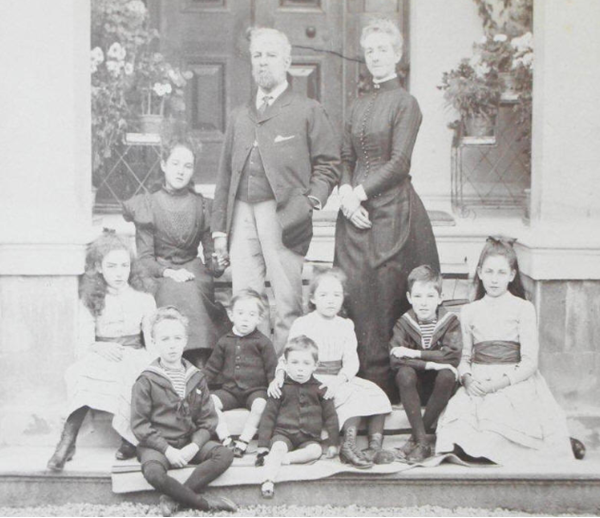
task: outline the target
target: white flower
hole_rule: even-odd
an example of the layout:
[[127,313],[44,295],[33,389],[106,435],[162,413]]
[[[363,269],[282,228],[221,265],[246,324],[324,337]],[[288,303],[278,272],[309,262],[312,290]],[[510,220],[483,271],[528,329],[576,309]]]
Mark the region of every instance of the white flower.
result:
[[107,54],[109,58],[114,59],[118,61],[124,61],[126,54],[126,49],[121,46],[119,42],[114,42],[110,47]]
[[534,49],[533,48],[533,36],[531,32],[527,32],[521,36],[512,39],[511,44],[517,51],[522,52]]
[[97,68],[97,63],[92,60],[91,63],[91,74],[93,74],[97,71],[98,67]]
[[146,8],[142,0],[132,0],[127,4],[127,8],[134,13],[138,15],[142,16],[146,14]]
[[505,34],[496,34],[493,39],[494,42],[506,42],[508,38],[507,37]]
[[99,47],[94,47],[96,48],[92,49],[90,54],[91,56],[91,61],[96,65],[97,65],[101,64],[104,60],[104,54],[101,48]]
[[522,57],[522,62],[525,67],[529,68],[533,68],[534,56],[533,52],[529,52]]
[[172,88],[170,84],[165,84],[157,82],[158,83],[155,83],[152,89],[155,93],[157,96],[162,97],[162,96],[170,94],[172,92]]
[[475,73],[479,78],[483,78],[485,75],[489,73],[491,69],[490,68],[488,64],[484,63],[481,64],[474,67]]
[[106,63],[106,67],[110,74],[115,77],[119,75],[123,66],[123,62],[121,61],[108,60]]
[[124,65],[124,71],[126,75],[130,75],[134,72],[133,64],[129,62]]

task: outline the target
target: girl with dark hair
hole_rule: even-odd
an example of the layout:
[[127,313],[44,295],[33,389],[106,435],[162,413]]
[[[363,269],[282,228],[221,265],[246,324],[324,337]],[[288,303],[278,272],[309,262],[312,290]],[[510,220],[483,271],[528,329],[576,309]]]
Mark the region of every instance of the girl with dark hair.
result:
[[[89,409],[95,409],[119,415],[123,396],[130,393],[136,377],[155,357],[145,320],[157,309],[151,294],[141,292],[143,284],[127,242],[112,232],[105,232],[90,245],[86,260],[86,269],[80,283],[79,340],[78,361],[67,369],[66,376],[69,413],[57,449],[48,463],[48,468],[54,471],[62,470],[65,463],[74,456],[76,439],[81,425]],[[116,458],[123,459],[135,456],[135,448],[127,439],[136,440],[126,432]],[[113,426],[121,433],[120,427],[113,420]]]
[[[155,297],[158,306],[174,305],[189,319],[189,340],[184,356],[196,366],[202,366],[210,354],[219,337],[229,330],[230,324],[223,307],[215,302],[213,278],[221,275],[227,265],[214,257],[214,247],[210,229],[211,201],[195,192],[192,180],[195,166],[195,145],[188,137],[175,133],[163,146],[161,168],[164,175],[164,182],[155,192],[138,195],[124,203],[124,218],[135,223],[137,252],[145,274],[158,282]],[[203,259],[198,256],[198,249],[201,242]]]
[[530,466],[545,461],[553,462],[573,458],[565,415],[553,397],[538,368],[539,347],[535,309],[532,303],[525,299],[517,258],[512,241],[502,238],[488,238],[480,257],[475,278],[476,286],[476,300],[463,308],[461,318],[463,341],[462,358],[458,369],[463,386],[450,401],[438,424],[436,451],[440,453],[455,451],[473,457],[484,458],[496,463],[506,465],[522,464]]

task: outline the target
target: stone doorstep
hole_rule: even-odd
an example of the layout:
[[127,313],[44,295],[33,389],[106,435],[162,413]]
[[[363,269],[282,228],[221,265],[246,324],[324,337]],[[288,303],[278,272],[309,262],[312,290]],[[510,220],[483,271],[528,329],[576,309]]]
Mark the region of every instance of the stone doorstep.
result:
[[[387,507],[407,507],[429,505],[448,508],[469,507],[488,509],[500,508],[542,513],[597,513],[600,508],[600,453],[593,453],[584,461],[575,462],[568,469],[548,468],[543,471],[530,469],[513,469],[498,467],[468,467],[446,464],[433,468],[415,468],[405,472],[392,475],[342,474],[315,481],[284,482],[276,485],[276,496],[272,501],[260,498],[257,485],[215,487],[208,490],[211,494],[227,496],[241,505],[352,505]],[[125,494],[114,494],[111,489],[110,471],[114,461],[114,448],[79,448],[74,458],[62,473],[56,474],[47,472],[44,465],[54,449],[50,447],[13,447],[0,449],[0,506],[59,505],[69,503],[113,504],[129,501],[156,505],[158,497],[156,492],[148,491]]]

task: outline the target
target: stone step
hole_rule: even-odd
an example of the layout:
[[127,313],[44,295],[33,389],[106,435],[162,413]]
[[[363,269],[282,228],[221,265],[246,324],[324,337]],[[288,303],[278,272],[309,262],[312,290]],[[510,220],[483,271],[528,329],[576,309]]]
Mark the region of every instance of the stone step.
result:
[[[357,474],[337,475],[316,481],[278,483],[274,500],[265,500],[260,497],[258,485],[251,485],[208,488],[208,493],[226,496],[243,505],[310,505],[408,507],[428,505],[448,508],[469,507],[488,509],[498,508],[547,514],[569,513],[586,514],[597,514],[600,509],[600,454],[594,453],[583,461],[574,462],[567,468],[528,469],[512,470],[500,467],[467,467],[447,464],[434,468],[417,468],[394,475],[379,475]],[[61,474],[50,474],[45,469],[45,464],[52,452],[51,448],[13,448],[0,448],[0,506],[56,505],[70,503],[112,504],[126,502],[157,503],[158,495],[152,491],[123,494],[114,494],[111,489],[110,468],[113,462],[113,450],[105,448],[79,448],[75,457]]]

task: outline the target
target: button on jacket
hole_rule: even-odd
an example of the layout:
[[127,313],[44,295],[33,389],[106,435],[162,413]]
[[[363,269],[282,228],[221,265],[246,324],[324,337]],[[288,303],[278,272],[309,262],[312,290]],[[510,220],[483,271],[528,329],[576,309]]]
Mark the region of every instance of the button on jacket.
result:
[[286,376],[280,399],[269,398],[261,419],[258,447],[268,447],[271,438],[280,430],[290,434],[302,433],[320,442],[323,427],[327,430],[329,436],[327,445],[337,445],[339,441],[339,423],[333,399],[324,399],[325,389],[319,389],[321,383],[312,377],[306,382],[301,384]]
[[277,361],[276,353],[273,344],[266,336],[256,329],[251,333],[243,337],[239,337],[232,331],[228,333],[219,340],[209,360],[204,369],[207,375],[208,382],[211,386],[220,380],[224,389],[247,391],[251,389],[267,389],[269,383],[274,378]]

